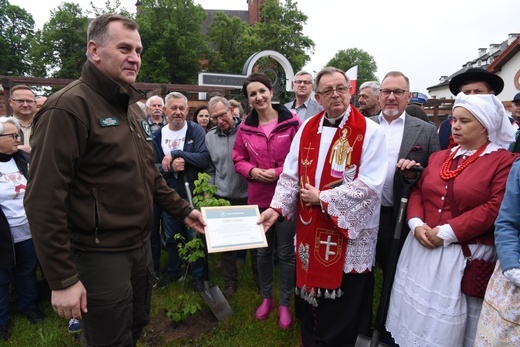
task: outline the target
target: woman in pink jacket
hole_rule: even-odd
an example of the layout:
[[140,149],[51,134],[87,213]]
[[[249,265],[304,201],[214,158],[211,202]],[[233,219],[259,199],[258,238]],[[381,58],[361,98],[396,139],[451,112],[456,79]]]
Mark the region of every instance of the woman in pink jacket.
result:
[[[264,74],[258,73],[252,73],[244,83],[242,90],[253,110],[241,124],[238,130],[233,151],[233,159],[236,171],[248,179],[248,203],[258,205],[261,211],[269,207],[279,176],[282,172],[284,161],[289,151],[291,142],[301,123],[300,119],[289,111],[284,105],[270,103],[273,95],[270,79]],[[288,329],[292,323],[291,313],[289,309],[291,296],[294,288],[295,257],[293,240],[295,231],[295,223],[282,220],[267,231],[266,236],[268,243],[268,247],[258,249],[258,267],[260,282],[260,288],[264,299],[256,312],[256,318],[261,321],[268,318],[270,313],[275,307],[273,296],[273,246],[275,238],[279,263],[280,288],[279,325],[282,329]]]

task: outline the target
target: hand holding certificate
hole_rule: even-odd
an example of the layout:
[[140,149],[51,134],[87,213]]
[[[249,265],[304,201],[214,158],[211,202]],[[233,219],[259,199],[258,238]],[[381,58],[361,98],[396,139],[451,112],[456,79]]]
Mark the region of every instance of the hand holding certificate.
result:
[[257,224],[260,215],[259,210],[257,205],[245,205],[241,206],[201,207],[201,209],[206,225],[205,231],[208,249],[208,253],[231,251],[236,250],[267,247],[267,243],[262,225]]

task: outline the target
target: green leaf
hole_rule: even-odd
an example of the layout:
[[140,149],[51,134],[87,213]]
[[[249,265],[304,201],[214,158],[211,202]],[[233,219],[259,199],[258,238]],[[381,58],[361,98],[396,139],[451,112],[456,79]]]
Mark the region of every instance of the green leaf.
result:
[[172,316],[171,318],[176,322],[181,322],[179,321],[183,320],[182,316],[179,312],[175,312]]

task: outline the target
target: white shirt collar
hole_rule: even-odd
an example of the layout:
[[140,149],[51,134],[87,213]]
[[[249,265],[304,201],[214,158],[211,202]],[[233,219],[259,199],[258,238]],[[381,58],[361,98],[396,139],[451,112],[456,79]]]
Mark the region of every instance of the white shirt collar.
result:
[[[339,118],[343,117],[343,118],[339,126],[337,127],[342,129],[345,124],[347,121],[350,115],[351,110],[351,106],[349,105],[347,109],[344,113],[337,117],[335,118]],[[318,130],[318,134],[321,133],[322,133],[323,125],[323,121],[327,112],[326,114],[326,110],[323,114]]]
[[[452,153],[457,150],[459,151],[455,154],[454,158],[456,158],[460,156],[466,156],[468,157],[474,154],[477,150],[469,150],[463,149],[458,145],[453,148],[452,147],[451,153]],[[479,157],[493,152],[496,151],[503,147],[501,147],[494,143],[489,143],[486,148],[479,156]]]
[[[381,112],[378,116],[379,118],[379,122],[380,124],[384,122],[384,123],[389,124],[387,120],[384,117],[382,111]],[[392,121],[392,122],[400,120],[402,120],[402,121],[404,125],[405,120],[406,112],[403,112],[400,116]]]

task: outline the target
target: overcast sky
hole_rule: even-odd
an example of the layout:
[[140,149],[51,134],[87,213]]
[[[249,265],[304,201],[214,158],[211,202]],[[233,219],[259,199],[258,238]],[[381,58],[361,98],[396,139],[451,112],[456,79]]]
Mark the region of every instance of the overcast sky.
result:
[[[427,92],[426,88],[437,84],[441,75],[449,75],[461,68],[463,64],[476,58],[478,48],[488,48],[490,44],[499,43],[507,39],[509,33],[520,33],[520,8],[518,0],[498,0],[494,1],[474,0],[451,0],[423,1],[401,0],[388,1],[384,0],[363,1],[343,0],[298,0],[298,8],[309,17],[307,23],[304,27],[304,34],[310,37],[316,45],[310,61],[305,68],[311,72],[320,70],[340,50],[359,47],[374,57],[378,67],[376,74],[380,80],[390,70],[400,70],[410,78],[412,91]],[[28,0],[9,0],[11,4],[24,8],[32,14],[38,28],[48,21],[51,9],[55,9],[63,0],[48,0],[30,1],[31,5],[27,6]],[[206,9],[222,9],[247,10],[247,0],[194,0]],[[135,12],[135,0],[120,0],[130,12]],[[84,9],[90,9],[90,0],[68,0],[79,4]],[[92,0],[97,7],[101,7],[106,0]]]

